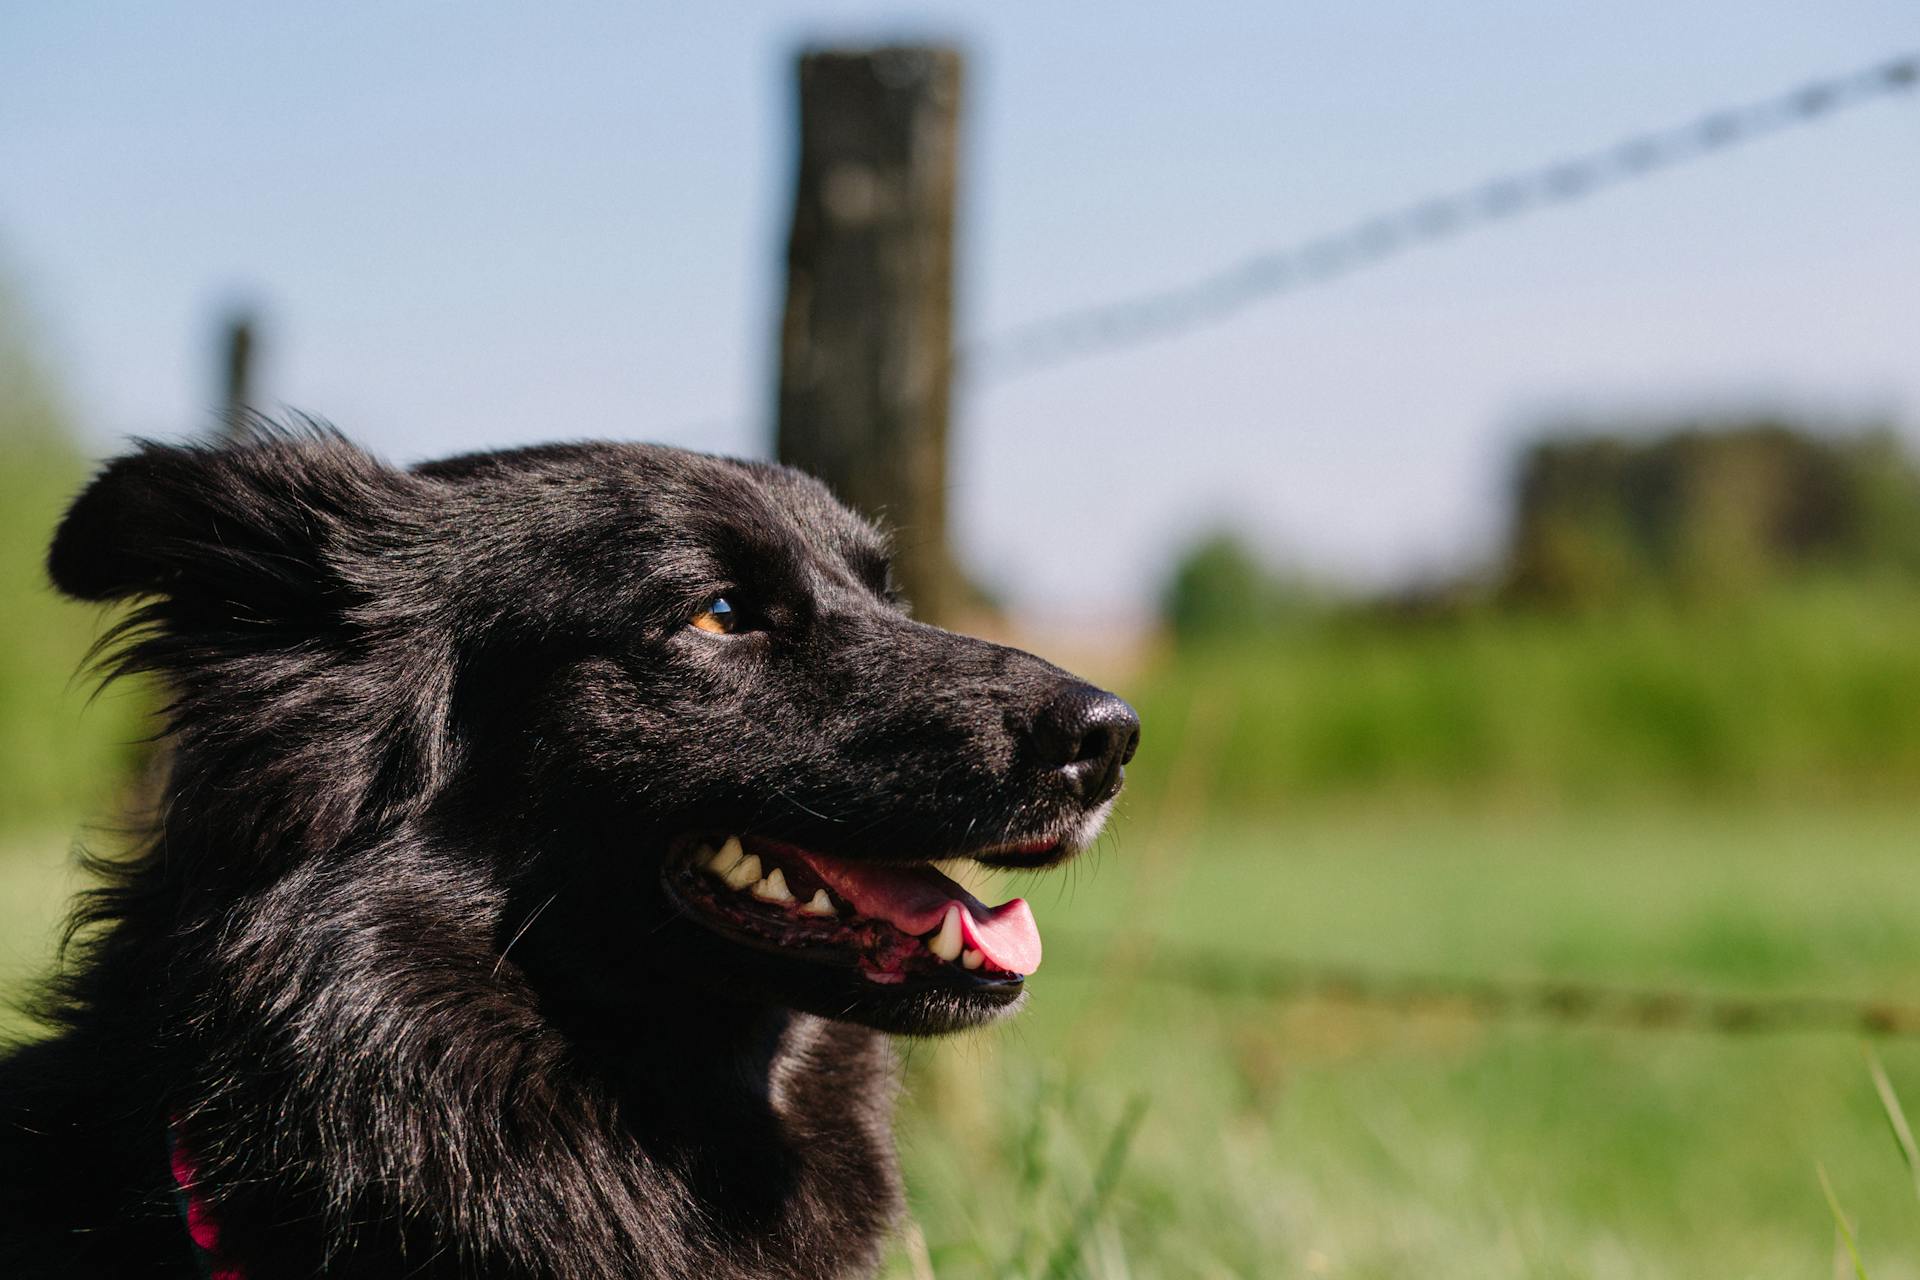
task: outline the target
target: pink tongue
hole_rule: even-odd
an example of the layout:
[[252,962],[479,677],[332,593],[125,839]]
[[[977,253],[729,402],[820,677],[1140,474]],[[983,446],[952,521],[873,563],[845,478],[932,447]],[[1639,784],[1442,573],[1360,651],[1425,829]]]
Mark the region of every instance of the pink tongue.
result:
[[1024,975],[1036,972],[1042,957],[1041,940],[1031,911],[1025,901],[1017,898],[990,909],[953,880],[929,866],[885,866],[832,859],[794,850],[829,888],[862,915],[884,920],[906,933],[917,936],[938,929],[950,905],[958,905],[965,945],[981,952],[987,961],[997,970]]

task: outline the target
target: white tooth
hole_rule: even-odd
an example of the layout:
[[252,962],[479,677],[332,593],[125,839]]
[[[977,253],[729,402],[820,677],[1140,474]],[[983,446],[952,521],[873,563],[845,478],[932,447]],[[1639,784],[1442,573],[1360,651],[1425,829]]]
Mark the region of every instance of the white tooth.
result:
[[983,952],[967,947],[962,953],[961,962],[964,968],[968,970],[977,970],[984,964]]
[[800,908],[803,913],[825,917],[831,917],[837,914],[830,897],[825,889],[818,889],[811,899]]
[[725,875],[726,883],[736,891],[746,889],[758,882],[762,876],[762,865],[757,855],[748,854],[730,867]]
[[703,842],[696,847],[695,863],[719,877],[724,878],[725,870],[718,853],[710,844]]
[[705,865],[709,871],[724,880],[730,880],[730,874],[741,859],[741,847],[737,838],[730,837],[717,850],[703,844]]
[[931,951],[941,960],[951,962],[959,958],[963,945],[963,941],[959,915],[960,908],[956,905],[950,905],[938,933],[928,944]]
[[765,878],[754,885],[752,892],[754,897],[763,901],[782,903],[795,901],[794,897],[786,883],[783,871],[774,867]]

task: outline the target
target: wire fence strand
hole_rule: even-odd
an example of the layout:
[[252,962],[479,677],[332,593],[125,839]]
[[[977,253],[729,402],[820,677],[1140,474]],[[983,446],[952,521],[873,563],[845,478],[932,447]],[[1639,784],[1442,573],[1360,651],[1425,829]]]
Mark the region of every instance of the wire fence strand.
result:
[[1504,176],[1361,220],[1342,230],[1250,257],[1194,281],[1048,317],[968,345],[957,354],[958,370],[973,385],[996,384],[1093,356],[1171,338],[1218,323],[1260,301],[1330,282],[1414,249],[1535,212],[1576,202],[1602,191],[1913,89],[1920,76],[1920,53],[1908,53],[1861,70],[1811,82],[1749,104],[1712,111],[1680,127],[1635,135],[1600,150],[1566,157],[1522,173]]
[[[1527,1018],[1639,1030],[1687,1030],[1727,1035],[1812,1030],[1845,1032],[1880,1038],[1920,1036],[1920,1006],[1884,1000],[1818,995],[1747,996],[1669,988],[1634,988],[1574,981],[1474,978],[1311,963],[1165,943],[1155,946],[1153,962],[1137,977],[1214,996],[1242,996],[1277,1001],[1317,1001],[1407,1013],[1453,1011],[1487,1020]],[[1102,954],[1099,942],[1084,938],[1064,949],[1089,956]],[[1105,968],[1091,965],[1073,970],[1091,976]]]

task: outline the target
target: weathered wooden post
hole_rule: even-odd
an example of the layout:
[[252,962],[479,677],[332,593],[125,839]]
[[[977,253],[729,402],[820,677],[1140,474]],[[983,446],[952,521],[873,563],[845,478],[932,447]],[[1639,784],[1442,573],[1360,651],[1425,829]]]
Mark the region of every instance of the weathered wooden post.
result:
[[952,287],[957,135],[963,60],[953,47],[896,46],[869,49],[809,51],[799,58],[799,162],[788,254],[776,445],[778,458],[816,474],[854,507],[883,519],[894,531],[898,580],[920,617],[949,621],[963,600],[947,537],[946,483],[952,343]]
[[253,374],[255,354],[255,325],[252,313],[246,310],[237,310],[229,314],[222,338],[221,355],[221,415],[219,429],[223,437],[230,439],[239,434],[253,403]]

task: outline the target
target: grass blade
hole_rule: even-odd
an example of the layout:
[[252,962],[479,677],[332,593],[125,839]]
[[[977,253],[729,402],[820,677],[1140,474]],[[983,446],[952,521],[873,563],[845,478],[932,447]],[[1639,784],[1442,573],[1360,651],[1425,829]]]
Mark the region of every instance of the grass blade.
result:
[[1007,1274],[1022,1274],[1028,1271],[1027,1260],[1038,1222],[1040,1197],[1047,1170],[1046,1154],[1047,1122],[1057,1096],[1064,1092],[1050,1075],[1042,1075],[1035,1087],[1035,1097],[1027,1123],[1017,1143],[1016,1203],[1020,1206],[1020,1217],[1016,1237],[1003,1272]]
[[1834,1192],[1823,1164],[1815,1164],[1820,1182],[1839,1234],[1851,1259],[1854,1272],[1858,1280],[1868,1280],[1868,1275],[1858,1250],[1856,1239]]
[[1914,1180],[1916,1195],[1920,1197],[1920,1150],[1891,1082],[1871,1045],[1863,1046],[1869,1069],[1884,1112],[1895,1140]]
[[1074,1216],[1062,1238],[1050,1255],[1044,1273],[1045,1280],[1063,1280],[1075,1271],[1087,1237],[1109,1199],[1123,1167],[1136,1131],[1147,1110],[1147,1097],[1137,1094],[1131,1100],[1109,1139],[1096,1171],[1092,1188]]

